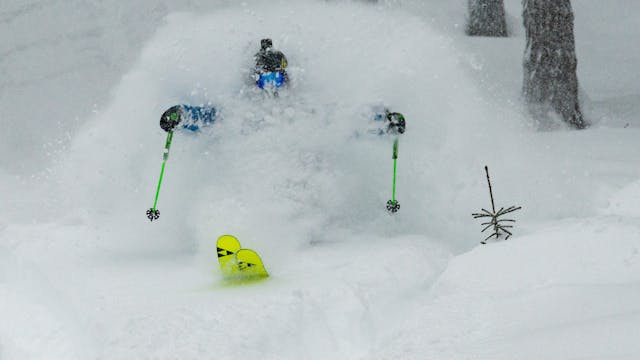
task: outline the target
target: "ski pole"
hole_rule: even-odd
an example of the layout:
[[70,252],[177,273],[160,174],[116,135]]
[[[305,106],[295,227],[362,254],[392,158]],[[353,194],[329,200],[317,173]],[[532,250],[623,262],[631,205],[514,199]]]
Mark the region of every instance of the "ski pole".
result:
[[394,141],[393,148],[393,161],[394,159],[393,168],[393,180],[392,195],[392,199],[388,201],[386,207],[389,212],[394,213],[398,211],[400,207],[400,203],[396,200],[395,195],[396,190],[397,164],[398,152],[399,140],[397,136]]
[[147,210],[146,214],[150,221],[158,219],[160,214],[159,210],[156,208],[160,190],[161,185],[165,168],[166,161],[168,160],[171,143],[173,135],[173,131],[169,131],[167,137],[164,150],[163,157],[163,161],[160,174],[158,183],[154,202],[153,207]]

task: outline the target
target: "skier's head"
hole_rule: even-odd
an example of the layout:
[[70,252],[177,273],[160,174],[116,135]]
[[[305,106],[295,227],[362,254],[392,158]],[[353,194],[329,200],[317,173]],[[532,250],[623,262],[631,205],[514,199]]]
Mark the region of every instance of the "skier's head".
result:
[[265,50],[272,47],[273,46],[272,41],[270,38],[265,38],[261,40],[261,49],[264,50]]

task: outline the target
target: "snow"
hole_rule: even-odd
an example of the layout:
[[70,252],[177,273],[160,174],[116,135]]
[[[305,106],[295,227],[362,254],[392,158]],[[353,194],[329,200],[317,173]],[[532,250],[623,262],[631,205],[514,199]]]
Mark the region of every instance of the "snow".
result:
[[[416,313],[395,337],[393,345],[382,344],[380,358],[423,358],[440,357],[447,358],[528,359],[551,358],[635,358],[640,351],[637,340],[639,288],[638,228],[636,219],[624,219],[617,216],[604,216],[598,219],[561,221],[549,225],[535,234],[519,237],[517,241],[509,241],[478,248],[454,258],[432,287],[428,301],[415,305]],[[425,323],[431,323],[438,331],[433,333],[424,331]],[[411,353],[399,356],[395,349],[412,348]]]
[[[628,14],[633,2],[574,1],[579,73],[585,112],[594,125],[585,131],[569,131],[561,124],[535,124],[524,115],[519,98],[523,41],[519,0],[505,1],[512,37],[504,40],[464,37],[465,1],[385,1],[378,4],[350,1],[141,2],[115,6],[67,2],[21,1],[0,5],[0,25],[15,33],[0,51],[0,65],[11,73],[0,81],[2,105],[51,93],[41,108],[55,106],[63,121],[17,111],[2,119],[4,129],[18,113],[26,126],[3,133],[3,152],[8,154],[0,164],[0,359],[260,358],[267,359],[634,359],[639,356],[640,310],[640,145],[637,140],[640,90],[633,71],[640,53],[625,43],[637,33]],[[220,108],[222,120],[199,134],[175,134],[159,200],[160,219],[150,224],[143,212],[152,205],[166,135],[157,124],[160,113],[177,103],[212,104]],[[214,241],[228,232],[261,255],[272,277],[263,282],[240,287],[225,284],[216,268]],[[292,86],[277,99],[261,97],[245,80],[252,56],[262,36],[270,36],[289,59]],[[400,139],[397,197],[403,207],[395,217],[384,212],[384,205],[391,195],[391,139],[366,135],[368,108],[382,103],[406,115],[408,130]],[[490,205],[483,166],[489,165],[497,206],[520,205],[513,238],[481,246],[480,224],[470,214]],[[43,32],[43,18],[66,27]],[[19,62],[16,53],[32,53]],[[48,67],[39,58],[53,59]]]

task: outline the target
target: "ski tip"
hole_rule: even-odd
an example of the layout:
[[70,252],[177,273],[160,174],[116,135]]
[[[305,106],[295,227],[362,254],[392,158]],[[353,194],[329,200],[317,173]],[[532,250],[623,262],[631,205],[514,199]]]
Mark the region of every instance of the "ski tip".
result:
[[217,256],[221,271],[224,279],[228,282],[236,284],[243,284],[248,282],[252,282],[269,277],[269,275],[258,253],[250,249],[242,248],[240,242],[235,236],[226,234],[219,237],[216,244]]

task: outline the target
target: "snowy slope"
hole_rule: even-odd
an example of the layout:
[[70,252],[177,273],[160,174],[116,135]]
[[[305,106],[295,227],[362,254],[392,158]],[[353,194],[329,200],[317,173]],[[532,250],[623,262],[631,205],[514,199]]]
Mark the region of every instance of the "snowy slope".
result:
[[[127,69],[104,107],[82,123],[67,150],[32,178],[0,174],[4,206],[0,214],[0,358],[118,358],[233,358],[251,356],[268,359],[470,359],[637,358],[639,330],[640,169],[637,119],[632,100],[640,91],[626,76],[628,66],[607,67],[608,75],[593,73],[607,61],[596,45],[606,33],[620,46],[623,35],[603,14],[598,1],[576,3],[579,57],[587,64],[579,75],[595,127],[585,131],[540,131],[521,112],[518,95],[523,38],[520,30],[510,39],[469,39],[462,35],[465,1],[403,2],[305,2],[227,2],[210,12],[170,14],[136,54],[116,63]],[[143,213],[152,203],[165,135],[156,123],[163,110],[176,103],[213,104],[221,110],[222,120],[200,134],[176,134],[159,202],[161,220],[150,224]],[[217,273],[213,243],[219,234],[234,233],[244,245],[260,252],[272,277],[263,283],[242,287],[227,287]],[[244,79],[258,40],[267,34],[289,57],[292,88],[274,100],[255,93]],[[368,108],[381,102],[405,114],[409,127],[400,144],[398,194],[403,209],[393,218],[384,212],[384,203],[391,197],[391,139],[366,136]],[[469,214],[488,205],[483,165],[491,167],[498,206],[523,205],[513,240],[478,247],[480,226]],[[638,63],[636,50],[620,47],[619,63]],[[519,1],[507,1],[511,26],[519,25]],[[621,14],[627,1],[609,5],[607,14]]]

